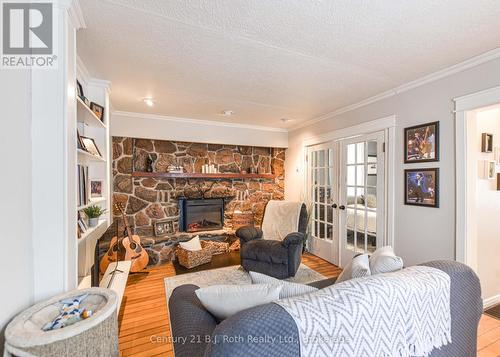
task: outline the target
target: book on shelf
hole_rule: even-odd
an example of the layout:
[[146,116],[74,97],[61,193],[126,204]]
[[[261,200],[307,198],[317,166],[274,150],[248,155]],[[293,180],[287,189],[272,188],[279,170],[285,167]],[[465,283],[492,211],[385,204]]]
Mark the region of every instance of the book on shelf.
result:
[[78,206],[83,206],[89,203],[89,185],[88,166],[82,165],[78,165]]
[[89,228],[83,217],[83,215],[79,212],[78,211],[77,228],[77,235],[79,239],[82,235],[83,234],[87,232]]

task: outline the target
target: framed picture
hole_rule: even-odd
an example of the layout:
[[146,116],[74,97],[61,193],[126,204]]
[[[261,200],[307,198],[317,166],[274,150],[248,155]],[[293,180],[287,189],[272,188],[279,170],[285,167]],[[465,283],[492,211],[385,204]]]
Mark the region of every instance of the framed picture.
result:
[[77,148],[81,150],[85,150],[85,147],[83,143],[82,138],[80,135],[78,128],[77,131]]
[[427,168],[425,169],[409,169],[405,170],[405,205],[412,205],[437,208],[439,207],[439,168]]
[[77,79],[77,93],[78,97],[80,97],[83,101],[85,97],[84,94],[83,88],[80,82]]
[[494,150],[494,158],[497,165],[500,165],[500,147],[495,147]]
[[493,134],[486,133],[482,133],[482,137],[481,150],[483,153],[492,153],[493,151]]
[[95,198],[104,196],[103,195],[103,180],[96,180],[92,179],[90,182],[91,193],[91,197]]
[[368,155],[367,176],[376,176],[377,174],[377,156],[372,156]]
[[403,129],[404,130],[404,141],[405,163],[415,163],[439,161],[439,122],[428,123]]
[[91,102],[90,104],[90,108],[95,115],[102,121],[103,121],[104,109],[104,107],[99,105],[94,102]]
[[484,178],[487,179],[492,180],[496,178],[496,162],[494,161],[485,160],[484,163]]
[[174,227],[174,220],[170,219],[169,220],[165,220],[157,221],[154,223],[154,228],[155,236],[159,237],[174,233],[175,232]]
[[91,154],[99,157],[103,157],[102,156],[94,140],[94,139],[82,136],[81,137],[84,147],[84,149]]

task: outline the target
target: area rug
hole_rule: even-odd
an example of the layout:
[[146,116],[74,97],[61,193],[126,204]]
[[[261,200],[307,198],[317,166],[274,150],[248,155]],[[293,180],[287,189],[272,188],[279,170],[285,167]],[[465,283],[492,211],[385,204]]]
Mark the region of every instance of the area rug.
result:
[[[202,287],[221,284],[234,284],[236,285],[251,284],[251,280],[249,274],[240,266],[231,266],[222,268],[201,271],[165,278],[165,289],[167,298],[167,302],[172,291],[178,286],[185,284],[193,284]],[[305,284],[320,280],[327,279],[323,275],[315,271],[303,264],[301,264],[295,276],[284,280]]]

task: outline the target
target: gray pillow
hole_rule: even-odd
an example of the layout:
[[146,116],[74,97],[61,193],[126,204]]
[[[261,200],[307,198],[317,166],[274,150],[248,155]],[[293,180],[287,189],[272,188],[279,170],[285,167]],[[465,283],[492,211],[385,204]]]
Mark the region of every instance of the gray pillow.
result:
[[343,270],[335,282],[335,284],[355,278],[370,276],[371,274],[369,259],[368,254],[361,254],[354,257],[347,265]]
[[216,285],[198,289],[195,292],[203,306],[213,315],[220,320],[225,319],[238,312],[256,306],[266,304],[279,299],[279,295],[282,287],[278,285],[264,284],[253,285],[249,284],[247,285]]
[[396,256],[391,246],[386,246],[376,250],[370,257],[369,262],[370,267],[372,275],[384,273],[392,272],[403,269],[403,261],[401,257]]
[[296,283],[280,280],[270,276],[256,272],[250,271],[249,273],[253,284],[273,284],[278,285],[282,287],[279,298],[282,299],[302,295],[313,292],[318,290],[317,288],[313,287],[303,284]]

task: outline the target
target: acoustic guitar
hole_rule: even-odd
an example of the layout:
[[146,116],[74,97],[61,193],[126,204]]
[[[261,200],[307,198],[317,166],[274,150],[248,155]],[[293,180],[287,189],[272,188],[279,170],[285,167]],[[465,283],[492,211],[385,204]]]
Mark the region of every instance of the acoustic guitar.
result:
[[130,272],[134,273],[143,270],[147,265],[149,261],[149,257],[146,251],[141,244],[140,237],[137,235],[133,235],[125,215],[122,204],[115,204],[115,209],[121,213],[126,229],[126,233],[123,238],[113,237],[110,243],[110,246],[107,252],[102,258],[99,266],[101,273],[104,273],[108,267],[110,263],[120,260],[127,260],[131,261],[131,265]]

